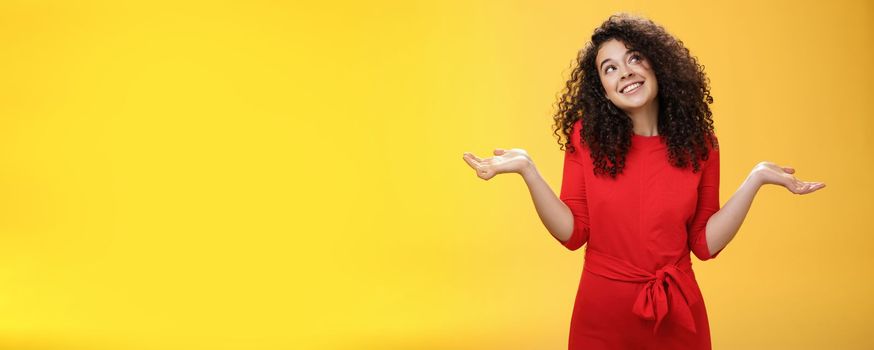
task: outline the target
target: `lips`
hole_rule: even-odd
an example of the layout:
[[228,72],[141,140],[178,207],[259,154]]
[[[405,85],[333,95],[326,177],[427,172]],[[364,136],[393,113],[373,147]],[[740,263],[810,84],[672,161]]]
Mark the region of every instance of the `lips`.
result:
[[631,82],[621,87],[623,88],[619,89],[619,92],[624,94],[626,92],[623,92],[628,86],[633,85],[637,83],[640,83],[641,85],[645,82],[641,81],[634,81],[636,82]]

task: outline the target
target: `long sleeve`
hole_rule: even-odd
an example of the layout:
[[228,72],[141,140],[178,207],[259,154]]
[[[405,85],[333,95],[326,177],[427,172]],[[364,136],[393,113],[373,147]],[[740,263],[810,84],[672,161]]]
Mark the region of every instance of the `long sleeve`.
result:
[[584,176],[585,169],[584,164],[583,149],[580,145],[579,134],[580,123],[578,121],[575,125],[571,134],[571,142],[574,147],[574,152],[565,151],[562,186],[560,196],[560,200],[566,204],[572,212],[574,219],[572,235],[568,241],[564,242],[558,241],[571,251],[578,249],[588,241],[590,229],[589,222],[589,213],[587,204],[585,183]]
[[706,232],[706,225],[710,217],[720,209],[719,195],[720,169],[720,163],[719,150],[711,147],[709,157],[702,166],[702,173],[701,180],[698,187],[698,200],[695,214],[688,228],[689,247],[696,257],[702,261],[712,259],[718,256],[722,249],[718,251],[711,256],[707,247]]

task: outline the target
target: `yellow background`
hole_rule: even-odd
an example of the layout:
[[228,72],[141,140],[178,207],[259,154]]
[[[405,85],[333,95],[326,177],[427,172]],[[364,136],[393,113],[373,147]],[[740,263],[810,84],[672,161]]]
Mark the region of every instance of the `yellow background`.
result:
[[552,106],[569,73],[570,64],[595,27],[616,10],[649,16],[680,38],[705,67],[712,83],[714,119],[722,147],[721,200],[724,204],[757,161],[766,160],[796,167],[798,178],[828,183],[821,192],[801,197],[773,185],[761,190],[739,234],[716,260],[693,263],[706,300],[715,349],[871,349],[874,307],[872,188],[874,126],[870,87],[874,78],[874,7],[869,1],[628,2],[455,1],[411,2],[147,1],[3,1],[0,14],[0,349],[565,349],[570,318],[584,251],[567,252],[541,225],[522,179],[512,173],[484,182],[461,160],[465,150],[486,157],[495,147],[527,149],[554,191],[560,189],[562,154],[551,132]]

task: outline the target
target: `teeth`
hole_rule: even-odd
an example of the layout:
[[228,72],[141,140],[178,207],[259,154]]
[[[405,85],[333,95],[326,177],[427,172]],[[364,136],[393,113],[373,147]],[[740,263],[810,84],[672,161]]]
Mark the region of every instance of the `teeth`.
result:
[[622,93],[626,93],[631,91],[631,90],[635,89],[641,85],[643,84],[641,83],[635,83],[631,85],[630,85],[624,89],[623,89]]

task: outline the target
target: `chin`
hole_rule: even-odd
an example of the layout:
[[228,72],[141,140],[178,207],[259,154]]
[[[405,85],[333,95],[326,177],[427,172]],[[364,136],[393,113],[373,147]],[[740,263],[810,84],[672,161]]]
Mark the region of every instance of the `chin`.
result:
[[623,104],[624,105],[620,106],[624,108],[635,109],[643,107],[648,104],[648,101],[645,101],[641,102],[635,102]]
[[650,102],[646,102],[642,103],[639,103],[629,104],[618,106],[621,110],[628,111],[638,110],[643,108],[647,106]]
[[640,100],[631,101],[627,102],[624,106],[628,108],[640,108],[652,103],[653,103],[654,98],[649,98],[647,97],[646,99]]

